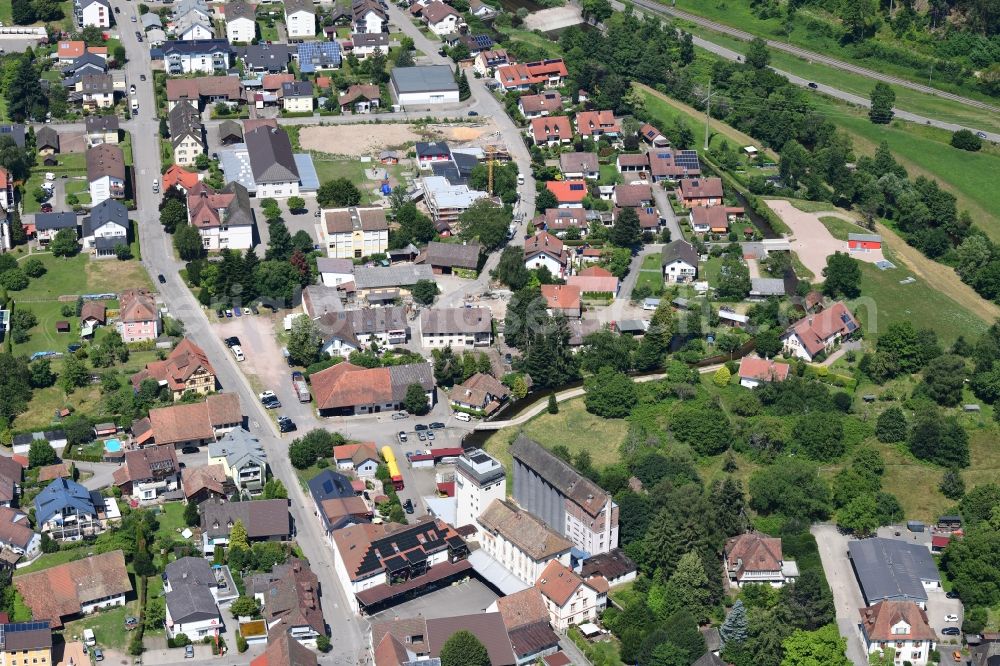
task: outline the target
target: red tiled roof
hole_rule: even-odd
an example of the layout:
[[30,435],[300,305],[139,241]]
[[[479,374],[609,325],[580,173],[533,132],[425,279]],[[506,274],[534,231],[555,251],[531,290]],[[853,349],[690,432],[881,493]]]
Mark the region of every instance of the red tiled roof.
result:
[[567,285],[578,287],[582,293],[606,293],[617,294],[619,282],[618,277],[610,276],[585,275],[581,274],[572,276],[567,279]]
[[124,322],[143,322],[157,320],[159,317],[154,298],[150,292],[144,289],[127,289],[119,297],[120,308],[119,319]]
[[497,67],[495,77],[504,88],[512,88],[525,85],[531,85],[545,83],[544,77],[532,74],[524,64],[509,64]]
[[621,130],[620,123],[611,110],[602,110],[600,111],[585,111],[579,112],[576,116],[577,132],[583,136],[590,136],[596,131],[608,133],[619,133]]
[[563,59],[550,59],[548,60],[538,61],[526,63],[525,65],[531,75],[537,77],[547,77],[556,75],[563,77],[568,76],[568,71]]
[[319,409],[332,409],[362,404],[387,403],[392,401],[392,392],[389,368],[364,368],[345,362],[333,366],[311,376],[311,380],[313,391],[316,398],[316,404]]
[[[864,632],[871,642],[909,640],[923,640],[936,641],[938,637],[934,631],[929,625],[926,613],[913,601],[892,601],[884,600],[870,607],[859,609]],[[909,625],[909,631],[905,633],[897,633],[893,630],[902,623]]]
[[534,235],[525,241],[524,252],[526,258],[542,253],[547,254],[560,261],[563,259],[563,251],[564,245],[562,241],[548,232],[541,232]]
[[721,198],[723,195],[723,188],[722,179],[715,177],[707,178],[685,179],[680,182],[680,193],[683,199],[713,198]]
[[[565,116],[546,116],[538,118],[533,118],[530,125],[532,136],[536,143],[543,143],[549,141],[560,141],[573,139],[573,132],[569,118]],[[550,185],[556,181],[549,181]]]
[[577,179],[578,180],[548,181],[546,184],[547,189],[553,193],[560,204],[577,204],[582,203],[584,198],[589,194],[586,181]]
[[746,572],[765,571],[765,572],[781,570],[782,554],[781,539],[754,532],[741,534],[728,540],[725,547],[728,567],[736,571],[738,580]]
[[793,333],[797,336],[810,356],[814,356],[825,348],[826,342],[838,333],[844,336],[848,335],[858,328],[858,324],[843,302],[837,302],[828,308],[816,314],[807,316],[793,324],[786,335]]
[[145,369],[137,373],[130,378],[134,388],[138,389],[142,382],[147,379],[153,379],[158,382],[164,382],[173,391],[182,391],[187,387],[187,383],[196,372],[203,371],[214,377],[215,372],[204,351],[189,338],[185,338],[171,352],[165,360],[152,362],[146,365]]
[[178,165],[175,164],[170,166],[163,176],[163,185],[164,189],[169,189],[176,186],[180,186],[185,191],[189,190],[200,181],[197,173],[189,171]]
[[595,582],[600,577],[585,581],[570,569],[557,560],[551,560],[542,572],[535,584],[536,588],[547,598],[560,607],[564,606],[581,585],[586,585],[599,592],[607,592],[607,583]]
[[548,308],[556,310],[579,310],[581,303],[581,297],[582,293],[579,286],[569,285],[541,285],[541,295],[546,301]]
[[741,359],[738,374],[741,379],[752,379],[762,381],[784,381],[788,376],[790,368],[789,364],[783,363],[761,358],[748,356]]
[[34,620],[50,620],[54,627],[61,627],[62,617],[79,613],[84,603],[133,591],[125,564],[124,554],[121,549],[84,558],[36,572],[15,577],[13,581],[25,602],[30,607]]

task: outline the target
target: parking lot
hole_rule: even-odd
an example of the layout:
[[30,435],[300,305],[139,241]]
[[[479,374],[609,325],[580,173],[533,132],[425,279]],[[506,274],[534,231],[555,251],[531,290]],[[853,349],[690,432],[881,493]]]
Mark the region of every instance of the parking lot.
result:
[[421,616],[428,619],[481,613],[497,599],[497,595],[477,579],[470,579],[414,599],[372,616],[371,621],[416,617]]
[[865,605],[852,568],[850,560],[847,555],[849,536],[843,534],[833,525],[814,525],[811,530],[815,538],[827,580],[833,595],[837,623],[840,634],[847,638],[847,657],[855,664],[861,666],[868,663],[859,627],[860,616],[858,611]]

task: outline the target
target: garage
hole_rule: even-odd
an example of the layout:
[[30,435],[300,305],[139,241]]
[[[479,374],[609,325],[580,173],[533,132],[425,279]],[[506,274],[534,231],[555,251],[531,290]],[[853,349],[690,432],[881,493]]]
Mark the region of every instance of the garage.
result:
[[432,66],[398,67],[392,70],[391,79],[392,94],[397,103],[404,108],[457,104],[460,100],[458,86],[454,78],[454,71],[448,65],[434,65]]

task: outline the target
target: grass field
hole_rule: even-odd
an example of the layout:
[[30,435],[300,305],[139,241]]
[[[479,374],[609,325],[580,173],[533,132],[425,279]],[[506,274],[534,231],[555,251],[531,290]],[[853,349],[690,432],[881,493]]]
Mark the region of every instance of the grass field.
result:
[[129,616],[138,617],[139,613],[137,598],[127,602],[125,606],[101,611],[65,625],[64,636],[76,638],[82,636],[84,629],[92,629],[99,647],[123,650],[127,647],[129,639],[129,633],[125,628],[125,618]]
[[[363,164],[359,160],[339,158],[322,153],[312,152],[313,160],[320,182],[324,183],[337,178],[347,178],[361,190],[363,203],[372,204],[375,200],[372,191],[379,185],[379,181],[369,179],[365,174],[365,167],[373,164]],[[391,179],[398,183],[403,181],[402,173],[406,168],[396,165],[387,167],[376,164],[381,172],[387,169]]]
[[[842,45],[835,36],[820,35],[807,29],[806,19],[813,19],[839,27],[839,21],[815,5],[800,8],[793,23],[793,31],[787,36],[779,33],[783,19],[779,17],[761,19],[752,13],[749,0],[677,0],[676,8],[767,38],[787,42],[813,51],[822,53],[888,74],[926,84],[931,73],[929,69],[923,69],[897,64],[888,59],[873,60],[855,57],[849,46]],[[971,86],[961,86],[937,75],[930,80],[935,88],[958,93],[965,96],[995,103],[995,99],[990,98]],[[888,28],[883,28],[883,34],[879,37],[886,43],[898,42],[891,37]],[[686,29],[691,26],[687,21],[674,21]],[[715,42],[718,34],[713,32],[710,39]],[[912,48],[913,42],[908,42],[903,46]]]
[[973,153],[956,149],[949,145],[950,133],[936,129],[896,120],[889,125],[873,125],[861,111],[850,112],[848,107],[826,99],[817,99],[817,108],[854,139],[855,150],[861,154],[872,154],[879,143],[885,140],[898,161],[906,167],[912,177],[923,175],[937,179],[943,187],[957,196],[960,209],[968,209],[974,220],[995,242],[1000,241],[1000,208],[994,195],[996,176],[1000,171],[1000,149],[986,144],[980,152]]
[[25,567],[16,569],[15,576],[18,576],[50,568],[55,566],[80,559],[88,555],[88,547],[81,547],[73,548],[71,547],[54,553],[43,554],[33,563]]
[[644,285],[648,287],[654,295],[658,294],[662,291],[664,284],[660,255],[658,254],[644,256],[635,287],[636,289]]
[[51,254],[40,253],[29,255],[41,260],[48,270],[42,277],[33,279],[25,290],[11,294],[16,301],[32,301],[55,300],[61,296],[91,293],[115,293],[127,287],[152,287],[148,275],[137,261],[94,261],[84,254],[69,258],[55,257]]
[[866,230],[858,225],[835,216],[824,215],[818,218],[830,232],[833,237],[839,240],[847,241],[850,233],[866,233]]
[[511,457],[508,451],[509,444],[519,431],[536,440],[548,448],[563,444],[575,455],[581,451],[588,451],[595,467],[600,468],[618,461],[619,457],[618,445],[624,440],[628,427],[626,421],[619,419],[604,419],[588,413],[585,408],[583,398],[575,398],[559,404],[559,413],[554,415],[544,412],[522,426],[517,426],[497,431],[487,439],[484,448],[498,459],[507,469],[511,469]]
[[[543,51],[547,57],[561,57],[562,55],[559,44],[542,35],[526,30],[509,27],[498,28],[514,42],[522,42],[539,49]],[[436,36],[431,38],[436,39]]]
[[175,539],[179,537],[179,532],[185,528],[184,514],[185,504],[178,502],[168,502],[160,506],[160,512],[157,516],[159,527],[156,533],[156,537]]
[[[969,107],[960,103],[900,86],[892,86],[896,96],[895,107],[909,112],[978,129],[990,131],[1000,131],[1000,118],[986,110]],[[869,96],[873,82],[863,76],[825,65],[809,61],[779,50],[770,49],[770,65],[776,69],[865,98]],[[749,43],[703,28],[688,23],[690,32],[738,53],[746,53]]]
[[919,326],[929,326],[935,330],[943,345],[949,345],[960,335],[973,340],[986,330],[988,323],[971,312],[961,307],[947,295],[918,277],[914,283],[902,285],[898,282],[914,274],[903,267],[883,272],[871,264],[861,263],[862,276],[861,287],[862,297],[851,302],[852,310],[858,307],[861,322],[868,337],[873,338],[885,330],[891,323],[909,321]]

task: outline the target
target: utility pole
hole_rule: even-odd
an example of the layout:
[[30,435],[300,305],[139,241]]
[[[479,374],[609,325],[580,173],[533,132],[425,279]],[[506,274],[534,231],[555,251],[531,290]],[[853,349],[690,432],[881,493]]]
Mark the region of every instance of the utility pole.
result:
[[712,93],[711,90],[711,79],[709,82],[708,96],[706,98],[705,132],[704,143],[704,150],[708,152],[709,146],[710,112],[710,105]]

